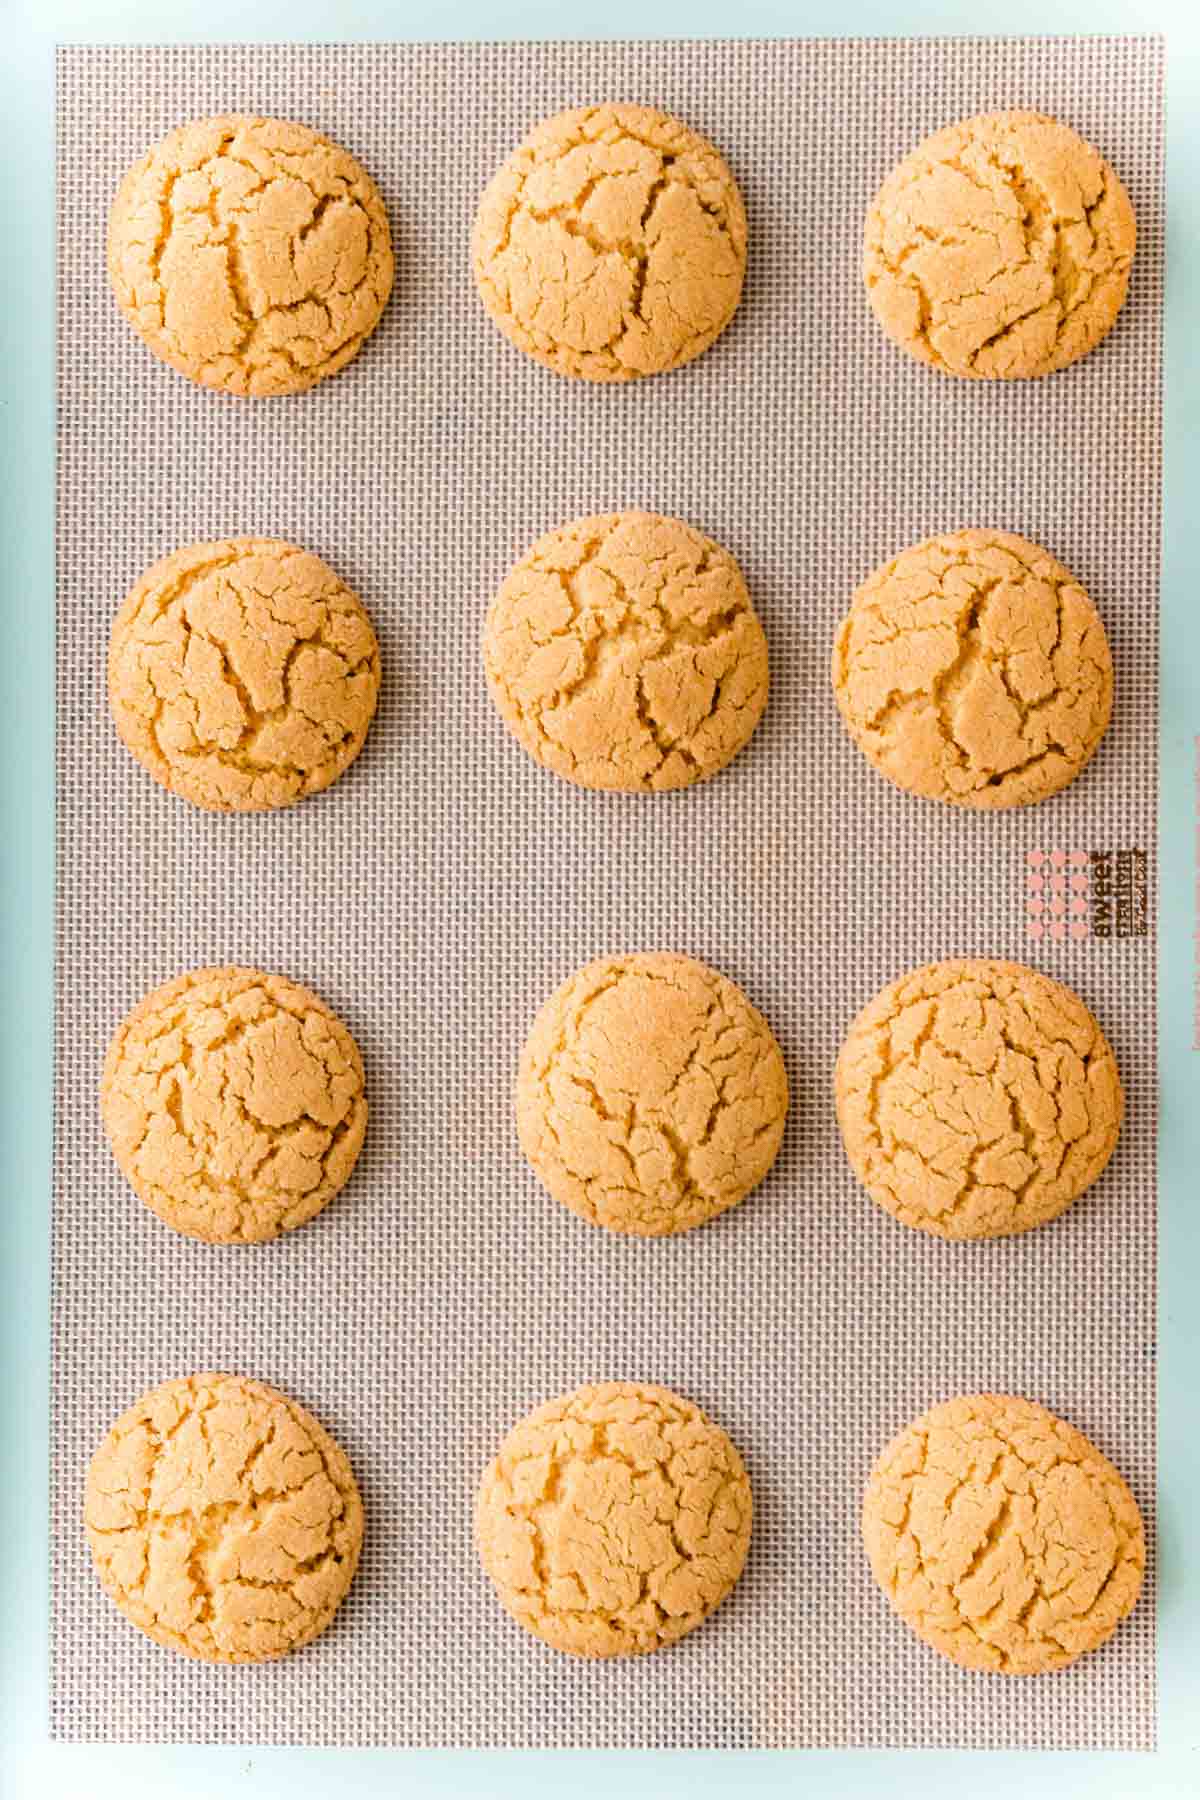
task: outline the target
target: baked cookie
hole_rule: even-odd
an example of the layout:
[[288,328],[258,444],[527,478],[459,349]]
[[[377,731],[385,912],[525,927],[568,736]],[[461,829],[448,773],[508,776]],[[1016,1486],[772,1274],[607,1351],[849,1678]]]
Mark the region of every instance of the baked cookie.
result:
[[706,778],[725,766],[749,740],[766,706],[769,676],[766,640],[738,565],[729,552],[678,519],[634,511],[581,518],[542,537],[516,565],[491,603],[484,631],[483,656],[489,689],[506,726],[535,760],[574,783],[588,788],[640,792],[681,787]]
[[563,112],[537,126],[491,180],[480,202],[471,243],[474,274],[485,308],[502,331],[524,352],[563,375],[597,381],[622,381],[675,368],[705,351],[731,320],[740,298],[746,262],[746,218],[736,182],[715,147],[680,121],[651,107],[606,104]]
[[329,787],[361,752],[380,692],[380,649],[363,603],[319,557],[276,538],[227,538],[218,544],[191,544],[154,564],[126,597],[113,625],[108,661],[108,700],[122,740],[157,782],[212,812],[264,812]]
[[367,1118],[363,1068],[357,1045],[343,1024],[316,995],[289,980],[243,967],[209,967],[187,973],[150,992],[119,1025],[106,1054],[101,1085],[101,1114],[117,1162],[135,1192],[165,1223],[190,1236],[219,1244],[265,1241],[311,1220],[347,1182],[362,1147]]
[[871,1197],[905,1224],[950,1240],[991,1238],[1024,1231],[1053,1219],[1098,1178],[1114,1150],[1122,1124],[1123,1098],[1115,1057],[1094,1016],[1074,993],[1042,973],[1016,963],[955,959],[914,970],[882,990],[851,1024],[837,1060],[835,1082],[837,1112],[850,1164]]
[[172,131],[130,170],[117,193],[108,222],[108,267],[119,308],[155,355],[195,382],[243,396],[299,393],[346,366],[378,323],[393,283],[393,258],[387,213],[374,182],[349,153],[305,125],[249,115],[227,115],[191,122]]
[[904,1430],[884,1450],[871,1474],[862,1514],[863,1536],[872,1571],[896,1611],[925,1642],[962,1667],[1014,1675],[1038,1674],[1063,1667],[1104,1642],[1137,1602],[1147,1552],[1139,1507],[1119,1473],[1082,1434],[1034,1402],[1009,1396],[976,1395],[936,1406]]
[[242,1664],[275,1659],[310,1642],[328,1627],[355,1574],[363,1537],[363,1509],[351,1468],[343,1451],[304,1407],[260,1382],[219,1372],[167,1381],[144,1395],[118,1419],[90,1462],[85,1491],[85,1527],[97,1574],[120,1612],[156,1642],[205,1662]]
[[964,530],[927,539],[875,570],[858,590],[835,641],[831,672],[836,700],[849,731],[872,764],[897,786],[920,795],[979,810],[1033,803],[1059,791],[1082,771],[1107,728],[1112,708],[1113,668],[1104,627],[1092,602],[1068,571],[1041,548],[1015,535],[992,530]]
[[159,561],[143,575],[122,604],[112,628],[108,669],[109,699],[119,735],[134,755],[165,788],[209,810],[249,812],[282,807],[331,785],[359,754],[376,707],[380,681],[379,649],[369,617],[357,596],[315,555],[279,540],[248,537],[188,546]]
[[583,1386],[538,1408],[512,1430],[483,1476],[476,1504],[476,1537],[482,1563],[504,1607],[524,1628],[557,1649],[592,1658],[646,1653],[675,1642],[705,1619],[734,1587],[745,1561],[751,1532],[753,1497],[735,1445],[693,1403],[659,1386],[622,1382]]
[[934,133],[903,160],[884,182],[866,217],[863,270],[870,303],[887,335],[918,359],[952,375],[978,378],[1029,378],[1059,370],[1091,351],[1110,330],[1125,298],[1136,241],[1135,215],[1120,180],[1098,151],[1057,120],[1037,113],[1010,111],[971,118]]
[[591,1224],[642,1236],[672,1235],[702,1224],[741,1201],[765,1176],[779,1151],[788,1107],[788,1083],[780,1049],[765,1019],[731,981],[698,961],[681,955],[659,953],[608,956],[583,967],[556,990],[534,1020],[520,1060],[515,1107],[521,1146],[548,1192]]

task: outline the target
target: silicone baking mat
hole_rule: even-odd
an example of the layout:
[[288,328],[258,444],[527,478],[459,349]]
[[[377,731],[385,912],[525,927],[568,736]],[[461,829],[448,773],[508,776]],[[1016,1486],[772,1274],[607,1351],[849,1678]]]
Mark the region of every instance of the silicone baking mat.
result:
[[[885,1438],[939,1397],[986,1388],[1030,1394],[1082,1427],[1125,1471],[1152,1525],[1154,1457],[1155,1009],[1143,900],[1154,866],[1162,243],[1162,45],[1149,38],[1050,40],[65,49],[59,59],[59,908],[53,1428],[53,1729],[61,1738],[415,1745],[1151,1747],[1154,1740],[1154,1588],[1106,1648],[1053,1678],[1015,1681],[960,1672],[911,1637],[874,1590],[856,1534],[860,1488]],[[907,1231],[867,1200],[844,1164],[831,1101],[831,1067],[845,1023],[880,985],[919,961],[961,952],[1026,959],[1078,988],[1112,1037],[1128,1092],[1128,1126],[1103,1180],[1051,1227],[987,1245],[945,1244]],[[638,505],[683,515],[730,547],[742,562],[770,640],[773,688],[765,723],[729,771],[695,790],[648,798],[579,793],[534,766],[503,733],[486,697],[477,645],[485,604],[513,560],[543,529],[586,511]],[[230,109],[305,119],[350,147],[378,179],[394,223],[398,281],[382,326],[347,372],[309,394],[256,404],[202,391],[152,361],[114,309],[104,275],[105,210],[123,169],[178,120]],[[333,1629],[304,1653],[260,1669],[205,1668],[157,1648],[117,1617],[92,1576],[79,1518],[86,1460],[116,1413],[160,1378],[212,1366],[265,1377],[309,1405],[349,1450],[369,1513],[364,1563]],[[1094,764],[1063,796],[1007,816],[969,816],[896,793],[867,767],[840,729],[826,674],[834,625],[867,570],[925,533],[991,523],[1040,540],[1076,573],[1102,609],[1117,664],[1116,716]],[[737,979],[774,1024],[789,1065],[794,1107],[777,1168],[745,1205],[679,1240],[623,1241],[588,1227],[545,1196],[518,1153],[509,1095],[523,1030],[550,988],[595,953],[658,946],[694,953]],[[523,359],[486,320],[471,287],[466,244],[477,195],[500,159],[538,117],[603,96],[665,105],[716,139],[743,186],[753,238],[744,304],[718,346],[682,372],[614,389],[567,382]],[[700,1401],[742,1447],[757,1496],[755,1540],[742,1584],[702,1631],[651,1659],[587,1665],[521,1635],[492,1598],[470,1544],[473,1487],[502,1432],[541,1398],[608,1376],[663,1381]],[[382,705],[360,762],[330,793],[273,817],[210,817],[161,792],[120,748],[104,706],[106,634],[121,596],[151,560],[187,541],[254,531],[289,537],[323,555],[366,599],[387,659]],[[931,128],[975,111],[1018,106],[1057,113],[1104,148],[1129,188],[1141,229],[1130,299],[1111,338],[1080,366],[1039,383],[975,384],[939,378],[884,342],[859,290],[858,245],[864,207],[890,165]],[[212,1248],[173,1235],[130,1195],[105,1149],[95,1097],[109,1032],[143,990],[187,967],[227,959],[279,969],[317,988],[362,1044],[372,1111],[365,1154],[348,1189],[317,1221],[267,1248]]]

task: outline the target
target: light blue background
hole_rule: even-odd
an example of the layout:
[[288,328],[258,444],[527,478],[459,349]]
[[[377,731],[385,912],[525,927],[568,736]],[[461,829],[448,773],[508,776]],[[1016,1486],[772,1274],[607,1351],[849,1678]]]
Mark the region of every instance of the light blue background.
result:
[[[581,1800],[608,1795],[803,1795],[1001,1795],[1018,1785],[1030,1796],[1148,1799],[1200,1795],[1200,1059],[1193,1049],[1198,910],[1196,771],[1200,717],[1200,405],[1200,6],[1189,0],[871,0],[663,0],[520,0],[337,4],[313,0],[17,0],[0,7],[0,74],[6,171],[0,190],[0,735],[0,915],[4,953],[0,981],[0,1268],[4,1379],[0,1379],[0,1792],[17,1800],[148,1800],[152,1797],[385,1795],[552,1796],[568,1781]],[[1168,40],[1167,508],[1165,532],[1161,901],[1162,1040],[1159,1606],[1160,1610],[1160,1750],[1155,1756],[958,1752],[464,1753],[51,1745],[46,1738],[48,1274],[53,854],[53,46],[56,41],[117,42],[684,36],[920,35],[1163,30]]]

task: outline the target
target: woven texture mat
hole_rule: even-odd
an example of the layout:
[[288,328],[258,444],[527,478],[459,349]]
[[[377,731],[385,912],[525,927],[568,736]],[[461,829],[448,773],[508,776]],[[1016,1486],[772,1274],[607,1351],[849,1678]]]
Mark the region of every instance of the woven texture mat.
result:
[[[1153,1746],[1154,1592],[1104,1650],[1055,1677],[1017,1681],[960,1672],[911,1637],[874,1589],[857,1536],[859,1496],[873,1456],[896,1428],[943,1396],[989,1388],[1037,1397],[1086,1431],[1123,1470],[1152,1524],[1154,1449],[1155,1066],[1152,938],[1029,936],[1024,894],[1030,851],[1154,849],[1162,247],[1161,44],[1148,38],[1077,40],[67,49],[59,61],[59,919],[53,1439],[53,1730],[60,1738],[484,1746]],[[1051,1227],[991,1245],[945,1244],[907,1231],[866,1199],[844,1163],[831,1100],[831,1068],[846,1022],[877,988],[912,965],[952,953],[1030,960],[1079,989],[1113,1040],[1128,1092],[1128,1123],[1109,1172]],[[579,513],[632,505],[681,514],[731,548],[742,563],[771,644],[772,696],[763,727],[729,771],[696,790],[648,798],[579,793],[537,768],[504,734],[486,696],[478,645],[485,604],[516,556],[542,531]],[[256,404],[199,390],[152,360],[113,306],[103,265],[106,210],[123,169],[179,120],[231,109],[307,120],[353,150],[379,182],[394,225],[398,280],[381,328],[347,371],[310,394]],[[363,1566],[335,1625],[313,1648],[273,1666],[214,1670],[157,1648],[116,1615],[92,1575],[79,1517],[87,1458],[117,1413],[159,1379],[212,1366],[264,1377],[311,1407],[351,1454],[369,1516]],[[934,530],[991,523],[1044,542],[1097,599],[1116,657],[1116,717],[1087,775],[1059,798],[1009,815],[973,817],[892,791],[842,733],[826,674],[833,630],[857,582],[883,558]],[[785,1047],[795,1104],[777,1168],[745,1205],[679,1240],[625,1242],[590,1228],[545,1196],[519,1154],[509,1099],[519,1046],[536,1007],[569,970],[604,950],[663,947],[697,954],[744,985]],[[676,110],[723,148],[747,199],[752,253],[742,310],[716,347],[684,371],[617,389],[568,382],[523,359],[484,317],[470,282],[467,235],[480,189],[508,150],[541,115],[605,96]],[[734,1597],[682,1645],[646,1660],[590,1665],[551,1652],[507,1621],[471,1546],[472,1492],[500,1436],[527,1408],[583,1380],[661,1381],[700,1401],[744,1451],[757,1502],[752,1557]],[[255,531],[312,547],[364,596],[386,657],[382,705],[360,762],[332,791],[280,815],[211,817],[161,792],[120,747],[105,707],[104,656],[115,607],[145,566],[181,543]],[[366,1058],[372,1121],[351,1186],[314,1223],[266,1248],[211,1248],[172,1234],[128,1192],[105,1147],[95,1096],[112,1027],[145,989],[188,967],[230,959],[282,971],[316,988],[352,1027]],[[1054,112],[1102,147],[1131,191],[1141,233],[1129,303],[1108,342],[1079,366],[1045,381],[991,385],[938,378],[883,340],[859,287],[863,211],[886,170],[925,133],[962,115],[1010,106]]]

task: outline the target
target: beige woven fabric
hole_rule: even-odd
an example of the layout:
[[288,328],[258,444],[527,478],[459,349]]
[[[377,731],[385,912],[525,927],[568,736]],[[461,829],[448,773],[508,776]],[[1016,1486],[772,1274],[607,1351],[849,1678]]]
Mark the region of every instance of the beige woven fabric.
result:
[[[1154,1739],[1153,1583],[1110,1644],[1054,1678],[1001,1685],[945,1664],[888,1611],[860,1549],[857,1509],[873,1458],[904,1424],[953,1393],[1024,1393],[1076,1425],[1123,1472],[1154,1534],[1154,1013],[1152,939],[1031,942],[1024,921],[1025,858],[1031,850],[1154,847],[1162,50],[1152,40],[67,49],[60,56],[59,979],[55,1249],[53,1730],[62,1738],[433,1745],[1148,1747]],[[346,147],[380,184],[398,252],[397,286],[378,328],[342,373],[308,393],[255,404],[207,392],[152,361],[114,305],[103,269],[106,205],[124,170],[177,120],[229,108],[298,117]],[[1065,981],[1104,1023],[1126,1085],[1126,1127],[1105,1175],[1047,1231],[969,1246],[903,1230],[860,1190],[843,1156],[831,1094],[836,1050],[855,1012],[902,971],[947,956],[1012,957]],[[115,1417],[155,1382],[207,1367],[265,1380],[307,1406],[347,1452],[371,1523],[354,1587],[320,1640],[276,1665],[216,1671],[168,1654],[115,1617],[91,1570],[79,1515],[87,1460]],[[660,795],[588,793],[549,776],[509,736],[488,697],[479,646],[487,605],[520,554],[562,520],[633,507],[691,520],[738,559],[771,648],[771,699],[750,744],[715,780]],[[827,681],[833,637],[855,585],[900,546],[979,522],[1049,545],[1100,608],[1117,670],[1113,724],[1079,781],[1039,806],[990,816],[926,804],[880,780],[843,731]],[[515,352],[481,309],[470,275],[470,226],[485,183],[534,121],[599,95],[664,106],[720,145],[747,204],[750,252],[742,304],[716,344],[682,370],[631,384],[570,383]],[[545,1194],[518,1147],[511,1097],[522,1039],[545,996],[592,957],[657,948],[699,957],[751,995],[782,1045],[793,1100],[778,1160],[747,1202],[679,1238],[626,1239],[593,1229]],[[742,1579],[704,1627],[652,1657],[594,1664],[556,1655],[504,1617],[471,1545],[473,1494],[504,1433],[546,1398],[607,1379],[662,1384],[696,1402],[738,1445],[754,1492],[755,1530]],[[260,532],[311,548],[360,596],[380,637],[381,699],[362,753],[335,786],[281,812],[231,818],[186,806],[151,782],[120,744],[104,704],[105,653],[114,611],[140,572],[178,545]],[[952,382],[897,352],[871,315],[858,270],[863,216],[888,169],[945,121],[1016,105],[1067,118],[1119,168],[1138,214],[1139,250],[1121,319],[1094,354],[1046,382]],[[352,1182],[315,1220],[269,1245],[213,1247],[172,1234],[129,1191],[106,1149],[95,1100],[111,1030],[145,991],[185,969],[226,962],[277,970],[321,994],[361,1045],[372,1121]]]

